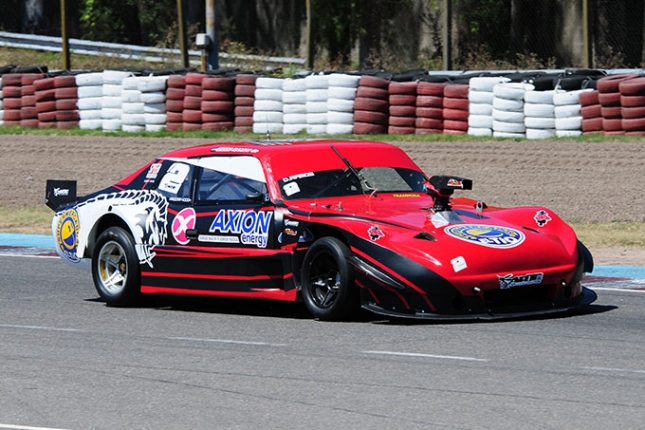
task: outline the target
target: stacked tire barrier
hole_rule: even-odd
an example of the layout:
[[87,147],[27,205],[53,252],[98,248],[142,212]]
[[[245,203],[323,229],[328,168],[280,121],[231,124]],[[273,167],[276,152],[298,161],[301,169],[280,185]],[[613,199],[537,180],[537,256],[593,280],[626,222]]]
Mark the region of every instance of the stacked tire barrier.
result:
[[446,84],[444,87],[443,108],[442,112],[443,116],[443,134],[467,134],[469,125],[468,119],[469,115],[469,102],[468,98],[469,90],[469,85],[463,84]]
[[75,76],[75,81],[77,88],[79,116],[80,118],[79,125],[80,129],[95,130],[103,129],[102,97],[103,87],[103,73],[89,73],[79,74]]
[[389,95],[388,88],[390,83],[386,80],[376,76],[364,75],[359,80],[356,96],[354,103],[354,133],[359,134],[386,134],[388,130]]
[[627,79],[619,83],[619,88],[621,104],[621,124],[627,135],[645,135],[645,78],[641,77],[635,77],[637,78]]
[[555,90],[537,91],[533,89],[525,92],[524,99],[524,123],[526,130],[526,135],[527,139],[542,139],[554,137],[556,134],[556,124],[554,98]]
[[306,89],[307,133],[314,135],[326,134],[328,121],[327,114],[328,110],[327,103],[328,97],[329,79],[329,75],[310,75],[305,78]]
[[360,76],[341,74],[330,74],[328,80],[327,117],[326,134],[332,135],[341,134],[352,134],[354,125],[354,111],[357,89],[360,80]]
[[253,119],[256,85],[257,75],[247,74],[240,74],[235,77],[234,100],[234,131],[242,133],[248,133],[253,131]]
[[416,128],[417,82],[390,82],[388,89],[389,112],[388,129],[388,134],[415,134]]
[[253,132],[261,134],[283,133],[283,104],[282,100],[283,92],[283,79],[266,77],[262,77],[257,79],[255,84],[256,88],[254,96]]
[[417,94],[415,104],[416,108],[415,111],[416,115],[415,122],[415,134],[439,134],[443,133],[443,98],[445,83],[428,82],[420,81],[417,86]]
[[231,71],[200,73],[189,70],[164,71],[167,76],[144,76],[143,72],[111,70],[73,74],[40,72],[41,68],[28,68],[16,73],[0,66],[0,125],[36,128],[69,128],[77,126],[83,129],[132,132],[173,130],[234,130],[240,132],[326,135],[347,134],[424,134],[435,133],[535,139],[578,136],[587,133],[643,135],[645,131],[645,77],[633,72],[606,76],[603,72],[585,70],[555,74],[540,72],[500,74],[424,75],[421,70],[391,75],[380,71],[373,74],[357,75],[341,73],[308,75],[285,79]]
[[600,133],[603,129],[603,121],[600,102],[599,101],[599,93],[597,89],[593,89],[593,90],[580,94],[579,99],[581,106],[582,126],[583,135],[584,134]]

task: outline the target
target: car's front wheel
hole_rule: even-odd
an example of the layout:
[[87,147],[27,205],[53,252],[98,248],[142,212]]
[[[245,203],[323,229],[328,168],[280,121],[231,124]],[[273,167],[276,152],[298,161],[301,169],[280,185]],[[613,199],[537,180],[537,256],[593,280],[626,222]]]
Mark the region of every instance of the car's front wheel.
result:
[[303,262],[302,273],[302,295],[306,306],[312,315],[321,320],[341,320],[347,318],[358,309],[359,301],[359,291],[355,286],[352,268],[348,260],[350,252],[347,246],[337,238],[331,237],[325,237],[315,241],[306,254]]
[[93,252],[92,265],[93,280],[98,293],[108,306],[122,307],[136,305],[141,301],[140,285],[141,274],[139,262],[136,254],[133,237],[121,227],[110,227],[100,234]]

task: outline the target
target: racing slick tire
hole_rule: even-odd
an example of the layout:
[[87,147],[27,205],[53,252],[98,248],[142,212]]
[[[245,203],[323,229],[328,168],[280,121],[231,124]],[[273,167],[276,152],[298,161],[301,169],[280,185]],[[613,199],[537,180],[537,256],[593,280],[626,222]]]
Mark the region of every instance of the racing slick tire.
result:
[[347,246],[337,238],[331,237],[324,237],[313,243],[305,255],[302,268],[302,294],[305,305],[311,314],[317,319],[329,321],[346,319],[359,308],[359,291],[354,284],[353,271],[348,259],[351,254]]
[[141,277],[140,266],[135,249],[134,241],[131,235],[120,227],[110,227],[100,234],[94,249],[91,263],[93,280],[97,291],[107,306],[118,307],[132,306],[141,303],[142,297],[140,291]]

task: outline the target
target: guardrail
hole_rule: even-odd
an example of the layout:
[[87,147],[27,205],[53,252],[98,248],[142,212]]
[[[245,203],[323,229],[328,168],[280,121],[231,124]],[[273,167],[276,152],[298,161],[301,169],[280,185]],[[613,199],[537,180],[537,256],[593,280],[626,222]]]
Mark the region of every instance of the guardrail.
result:
[[[169,49],[123,44],[90,41],[72,38],[68,40],[70,52],[77,55],[106,56],[140,60],[150,62],[180,62],[181,54],[180,49]],[[219,64],[221,68],[243,68],[271,70],[281,67],[287,67],[291,66],[304,67],[306,59],[294,57],[279,57],[238,54],[219,53]],[[62,50],[62,39],[57,37],[5,32],[0,32],[0,45],[5,47],[58,52]],[[202,51],[197,50],[189,50],[189,63],[194,66],[201,66]]]

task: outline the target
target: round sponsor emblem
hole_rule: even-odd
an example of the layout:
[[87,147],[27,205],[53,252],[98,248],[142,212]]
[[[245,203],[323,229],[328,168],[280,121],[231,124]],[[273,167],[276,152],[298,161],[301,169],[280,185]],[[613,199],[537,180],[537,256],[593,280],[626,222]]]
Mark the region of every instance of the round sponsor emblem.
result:
[[196,211],[192,208],[185,208],[178,213],[175,217],[172,223],[172,233],[176,241],[180,244],[184,245],[189,243],[190,239],[186,235],[187,230],[195,228],[196,220]]
[[78,212],[74,209],[68,209],[61,214],[59,218],[56,230],[56,241],[63,254],[72,262],[78,262],[80,259],[77,254],[79,227]]
[[444,230],[447,234],[461,240],[488,247],[503,249],[512,248],[521,244],[525,239],[525,235],[521,232],[515,229],[497,226],[469,224],[447,226]]

